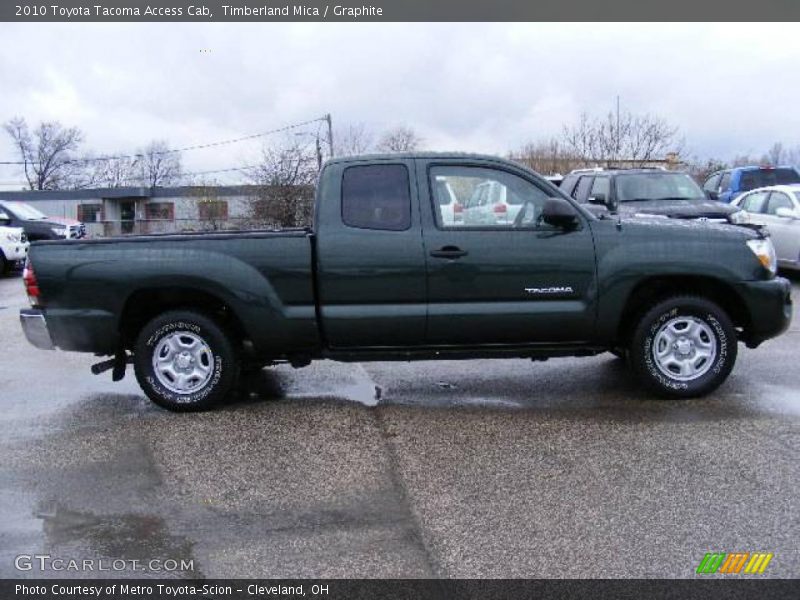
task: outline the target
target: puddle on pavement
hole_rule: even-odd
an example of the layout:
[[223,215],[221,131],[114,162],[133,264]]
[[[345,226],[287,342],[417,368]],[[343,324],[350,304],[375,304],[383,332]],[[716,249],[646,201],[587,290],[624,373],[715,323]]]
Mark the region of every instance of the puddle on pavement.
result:
[[[152,560],[165,560],[188,561],[193,559],[192,544],[185,539],[170,535],[163,519],[159,516],[136,514],[123,514],[101,515],[70,510],[57,504],[41,507],[36,514],[46,538],[46,548],[49,553],[62,557],[78,559],[87,558],[114,560],[138,561],[145,567]],[[193,572],[149,572],[153,576],[176,576],[203,577],[195,561]],[[141,576],[148,576],[147,572],[142,572]]]

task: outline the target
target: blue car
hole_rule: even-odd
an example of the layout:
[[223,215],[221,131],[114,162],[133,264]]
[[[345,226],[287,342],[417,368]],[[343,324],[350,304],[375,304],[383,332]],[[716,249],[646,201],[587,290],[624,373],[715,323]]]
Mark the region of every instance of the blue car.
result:
[[709,199],[729,203],[743,193],[758,188],[776,185],[786,185],[800,183],[800,172],[794,166],[744,166],[724,170],[713,173],[704,183],[703,188]]

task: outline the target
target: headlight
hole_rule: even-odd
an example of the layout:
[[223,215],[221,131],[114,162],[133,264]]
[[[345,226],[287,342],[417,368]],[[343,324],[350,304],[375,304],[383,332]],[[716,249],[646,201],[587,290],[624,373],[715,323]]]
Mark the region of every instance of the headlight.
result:
[[8,235],[7,233],[7,239],[11,242],[15,243],[20,242],[20,235],[18,234],[9,233]]
[[64,228],[51,228],[51,230],[55,235],[62,236],[66,237],[66,229]]
[[748,213],[743,210],[739,210],[728,215],[729,221],[733,224],[746,224],[750,222],[750,217]]
[[777,260],[774,246],[769,238],[763,239],[753,239],[747,241],[747,245],[753,252],[764,267],[773,275],[777,272]]

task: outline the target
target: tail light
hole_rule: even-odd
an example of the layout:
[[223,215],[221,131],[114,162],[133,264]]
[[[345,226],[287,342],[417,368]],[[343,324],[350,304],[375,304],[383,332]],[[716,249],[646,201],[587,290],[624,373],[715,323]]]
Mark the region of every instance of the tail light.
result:
[[502,204],[498,204],[494,205],[494,213],[499,214],[504,214],[508,211],[506,205],[501,203]]
[[463,213],[464,208],[462,204],[457,202],[456,202],[453,207],[454,214],[459,214]]
[[23,280],[27,295],[31,306],[35,307],[41,305],[40,296],[40,291],[33,267],[29,257],[27,257],[23,272]]

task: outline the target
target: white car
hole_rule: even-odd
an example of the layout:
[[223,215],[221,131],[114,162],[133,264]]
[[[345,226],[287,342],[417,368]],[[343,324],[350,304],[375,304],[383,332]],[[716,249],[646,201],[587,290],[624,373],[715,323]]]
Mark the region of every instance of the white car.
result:
[[9,227],[0,225],[0,275],[7,273],[15,267],[20,265],[26,258],[30,245],[22,228],[14,227]]
[[436,177],[435,182],[436,189],[435,194],[439,208],[439,212],[442,224],[445,226],[455,226],[463,224],[463,206],[459,201],[451,185],[445,177]]
[[500,181],[489,180],[476,186],[464,209],[464,222],[468,225],[509,225],[513,224],[524,202]]
[[764,225],[770,233],[780,267],[800,271],[800,184],[765,186],[749,191],[737,197],[731,204],[740,208],[745,212],[750,223]]

